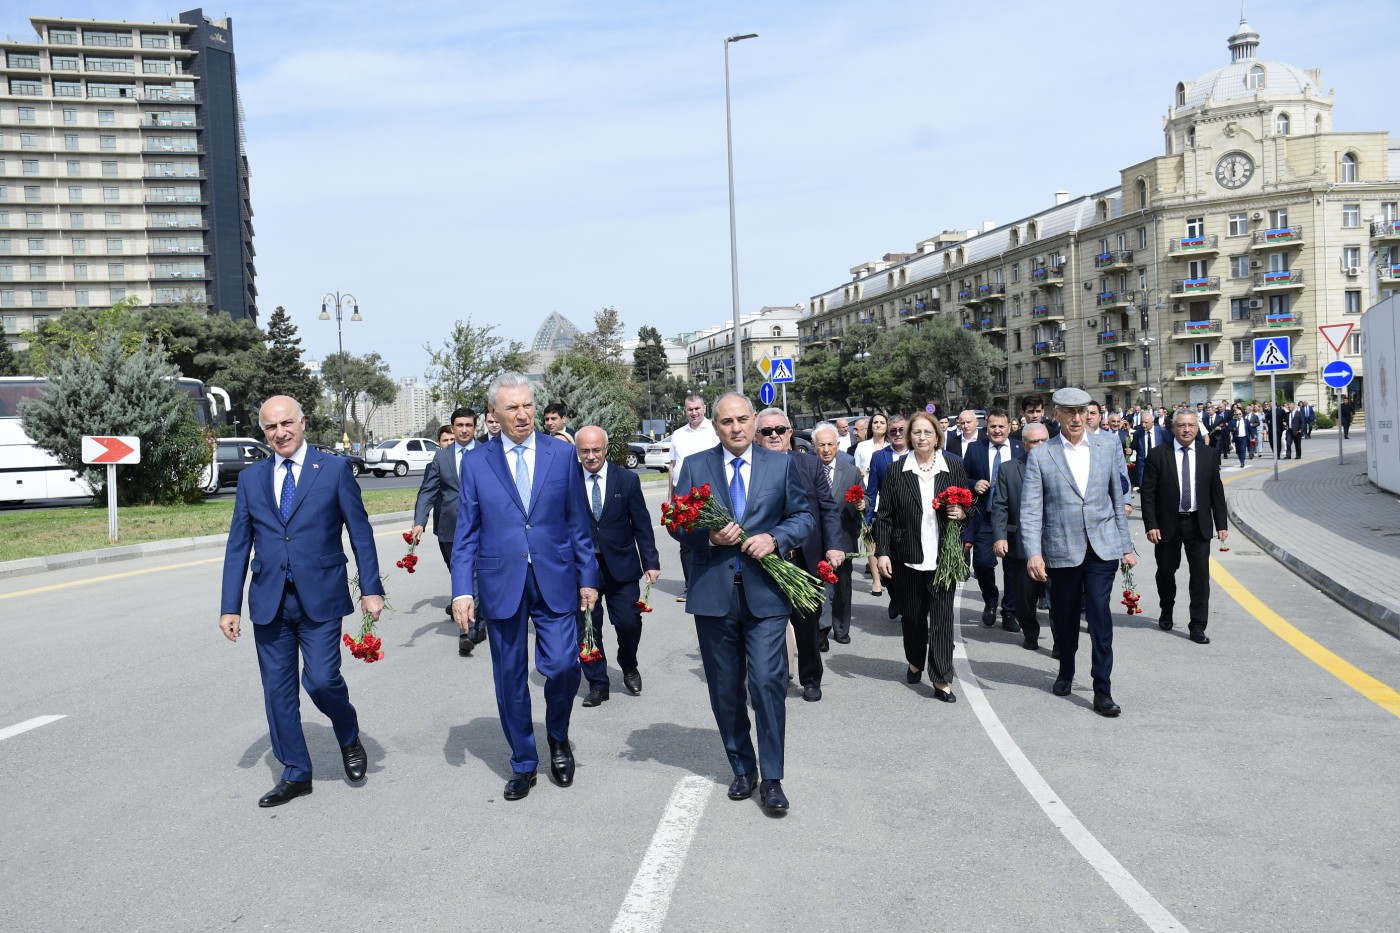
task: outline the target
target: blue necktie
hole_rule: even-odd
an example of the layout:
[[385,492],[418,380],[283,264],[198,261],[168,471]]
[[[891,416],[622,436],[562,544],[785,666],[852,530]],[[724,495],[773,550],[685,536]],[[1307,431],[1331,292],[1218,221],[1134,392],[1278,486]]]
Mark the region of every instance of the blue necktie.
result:
[[465,446],[461,448],[458,467],[459,471],[459,490],[460,488],[465,465],[465,458],[470,449]]
[[528,514],[530,503],[531,481],[529,470],[524,457],[526,449],[524,445],[516,445],[513,450],[517,457],[514,473],[515,482],[524,509]]
[[590,475],[592,487],[591,496],[591,504],[592,510],[595,520],[600,520],[603,507],[603,503],[600,488],[599,475],[595,473]]
[[746,494],[745,485],[740,471],[743,461],[741,457],[735,457],[732,463],[734,474],[729,486],[730,496],[736,522],[741,522],[746,506]]
[[991,475],[991,484],[996,485],[1000,467],[1002,463],[1002,458],[1005,448],[1005,444],[994,444],[995,452]]
[[293,461],[288,459],[283,461],[286,471],[284,480],[281,489],[279,508],[281,518],[284,523],[288,520],[291,514],[294,501],[296,484],[293,472]]

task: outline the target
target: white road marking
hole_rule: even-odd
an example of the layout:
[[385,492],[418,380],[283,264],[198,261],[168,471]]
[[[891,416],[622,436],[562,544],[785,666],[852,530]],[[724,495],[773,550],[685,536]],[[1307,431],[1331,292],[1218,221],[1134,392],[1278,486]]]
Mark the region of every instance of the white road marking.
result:
[[37,717],[0,730],[0,741],[8,739],[33,729],[38,728],[66,717],[65,715],[49,715]]
[[[954,665],[965,696],[992,742],[1027,791],[1065,838],[1154,933],[1187,933],[1187,928],[1145,889],[1088,830],[1054,791],[1010,735],[984,694],[972,671],[961,635],[961,625],[954,621]],[[969,599],[969,606],[975,605],[980,615],[980,593]]]
[[651,933],[662,929],[682,866],[715,783],[712,779],[689,775],[678,782],[611,929],[612,933]]

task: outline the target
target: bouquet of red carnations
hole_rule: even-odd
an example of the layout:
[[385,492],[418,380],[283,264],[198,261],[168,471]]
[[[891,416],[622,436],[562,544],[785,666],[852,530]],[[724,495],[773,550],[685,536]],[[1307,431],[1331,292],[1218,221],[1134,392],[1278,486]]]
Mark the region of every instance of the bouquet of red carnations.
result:
[[[700,487],[692,487],[689,494],[678,494],[662,506],[662,525],[671,531],[720,530],[736,520],[714,498],[708,483]],[[825,590],[817,578],[773,552],[762,559],[759,564],[772,577],[794,608],[805,614],[810,614],[821,606],[825,598]],[[749,536],[741,527],[740,534],[741,542]]]
[[[382,649],[382,640],[375,634],[376,624],[372,615],[368,612],[363,612],[358,637],[353,639],[349,634],[343,634],[343,643],[350,651],[352,656],[367,663],[372,663],[384,659],[385,653]],[[351,589],[357,599],[360,594],[358,575],[351,580]]]
[[650,595],[652,588],[652,583],[648,581],[642,594],[642,598],[635,603],[635,607],[642,613],[650,613],[654,611],[650,603]]
[[597,643],[592,622],[592,612],[580,610],[584,625],[584,637],[580,644],[579,661],[585,663],[602,660],[604,655]]
[[845,502],[854,505],[858,510],[861,520],[860,546],[864,552],[850,553],[846,554],[848,558],[855,558],[868,557],[874,550],[873,531],[867,510],[866,493],[864,487],[858,483],[849,487],[844,496]]
[[1126,608],[1128,615],[1142,614],[1144,611],[1139,606],[1141,598],[1134,580],[1131,566],[1123,565],[1122,569],[1124,586],[1122,603]]
[[401,559],[396,562],[397,567],[405,570],[411,574],[416,572],[416,564],[420,561],[415,551],[418,543],[418,538],[414,537],[411,532],[404,532],[402,536],[405,541],[408,545],[408,553]]
[[[949,518],[946,524],[946,533],[941,537],[934,579],[934,586],[951,588],[965,581],[970,573],[969,563],[961,538],[966,519],[956,520]],[[938,494],[931,506],[936,510],[951,505],[959,506],[966,512],[971,509],[974,499],[970,490],[957,486],[950,486]]]

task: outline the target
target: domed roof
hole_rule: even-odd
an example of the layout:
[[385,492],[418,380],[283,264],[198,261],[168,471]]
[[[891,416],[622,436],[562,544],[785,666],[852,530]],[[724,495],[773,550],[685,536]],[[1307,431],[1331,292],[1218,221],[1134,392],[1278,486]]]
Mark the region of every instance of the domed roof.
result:
[[1272,95],[1299,96],[1312,88],[1313,82],[1304,70],[1281,62],[1256,60],[1255,55],[1260,39],[1259,34],[1253,30],[1242,15],[1238,30],[1227,41],[1233,59],[1230,64],[1206,73],[1189,85],[1182,107],[1191,108],[1199,107],[1209,102],[1219,103],[1253,97],[1260,89]]

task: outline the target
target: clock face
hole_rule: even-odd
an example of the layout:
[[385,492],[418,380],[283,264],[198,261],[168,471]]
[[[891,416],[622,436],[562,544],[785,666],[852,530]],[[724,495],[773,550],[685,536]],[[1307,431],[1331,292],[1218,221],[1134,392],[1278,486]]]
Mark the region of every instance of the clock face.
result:
[[1253,175],[1255,166],[1252,157],[1245,153],[1236,151],[1228,153],[1219,160],[1215,169],[1215,178],[1220,185],[1227,189],[1239,189],[1250,181]]

